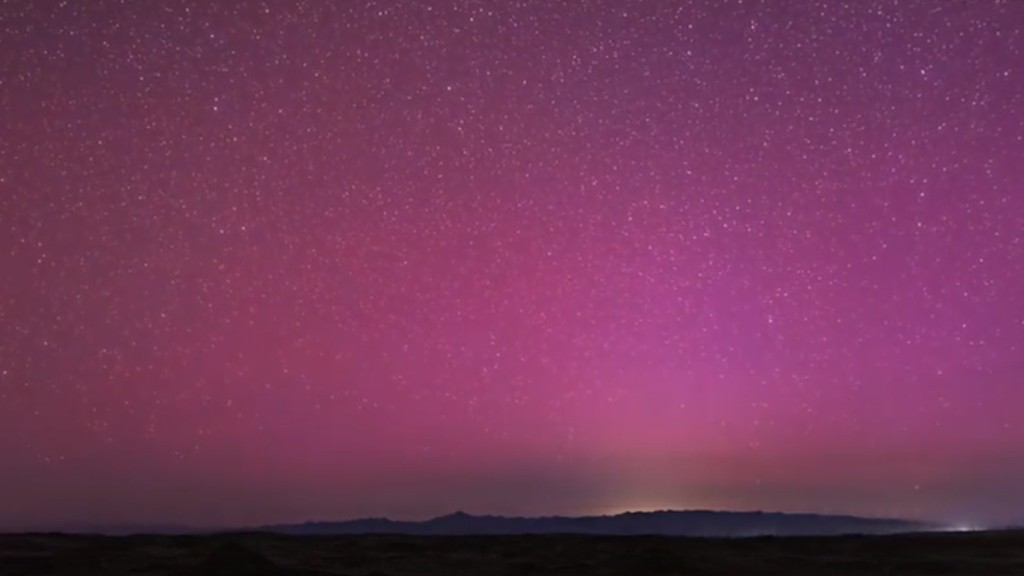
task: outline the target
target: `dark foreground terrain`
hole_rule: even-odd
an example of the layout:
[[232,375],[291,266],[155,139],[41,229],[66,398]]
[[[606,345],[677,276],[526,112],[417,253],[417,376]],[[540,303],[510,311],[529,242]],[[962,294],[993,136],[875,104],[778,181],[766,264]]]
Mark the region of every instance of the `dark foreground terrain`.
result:
[[819,575],[833,574],[1024,575],[1024,531],[919,534],[915,535],[720,539],[658,537],[538,536],[286,536],[255,533],[211,536],[152,536],[110,537],[37,534],[0,536],[0,576],[91,575],[293,575],[475,575],[488,576],[550,574],[571,575],[645,575],[742,574]]

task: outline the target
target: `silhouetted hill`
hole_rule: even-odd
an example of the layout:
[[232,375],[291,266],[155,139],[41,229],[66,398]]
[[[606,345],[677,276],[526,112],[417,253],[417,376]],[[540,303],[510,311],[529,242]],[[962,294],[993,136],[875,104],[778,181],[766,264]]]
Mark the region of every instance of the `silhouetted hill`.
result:
[[297,535],[388,534],[429,535],[507,535],[532,534],[647,535],[688,536],[720,536],[733,537],[771,535],[781,536],[805,535],[880,534],[934,530],[938,526],[897,519],[877,519],[845,516],[759,512],[685,511],[658,511],[654,512],[636,512],[607,516],[563,517],[558,516],[529,518],[494,516],[475,516],[460,512],[420,522],[396,521],[378,518],[336,522],[311,522],[300,524],[263,526],[260,531]]

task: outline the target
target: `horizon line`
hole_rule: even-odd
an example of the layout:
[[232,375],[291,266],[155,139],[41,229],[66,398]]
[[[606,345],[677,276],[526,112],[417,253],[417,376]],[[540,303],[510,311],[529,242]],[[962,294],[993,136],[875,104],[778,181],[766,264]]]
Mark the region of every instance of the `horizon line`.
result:
[[[674,513],[751,514],[853,519],[881,522],[887,521],[943,527],[950,530],[966,528],[960,531],[1004,528],[983,527],[970,523],[892,516],[864,515],[838,512],[786,511],[775,509],[748,509],[667,508],[663,509],[634,509],[611,513],[525,515],[509,515],[493,513],[468,512],[464,509],[417,519],[383,516],[354,516],[346,518],[265,522],[237,525],[205,526],[172,522],[108,523],[101,524],[69,523],[63,526],[46,527],[0,528],[0,534],[100,534],[109,533],[129,535],[160,534],[195,534],[258,531],[284,527],[333,524],[343,524],[370,521],[384,521],[399,524],[422,524],[443,519],[460,516],[480,518],[523,520],[610,518],[633,515]],[[1015,524],[1009,523],[1005,528],[1014,528]]]

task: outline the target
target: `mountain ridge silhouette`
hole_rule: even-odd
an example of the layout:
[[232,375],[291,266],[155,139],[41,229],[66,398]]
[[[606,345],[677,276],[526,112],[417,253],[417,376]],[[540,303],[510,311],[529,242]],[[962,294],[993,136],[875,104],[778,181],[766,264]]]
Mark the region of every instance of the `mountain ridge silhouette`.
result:
[[880,534],[940,530],[941,526],[925,522],[892,518],[872,518],[846,515],[752,511],[676,510],[661,510],[589,516],[543,516],[529,517],[490,515],[475,515],[460,511],[421,521],[407,521],[384,518],[367,518],[339,521],[310,521],[299,523],[258,526],[255,531],[298,535],[400,534],[411,535],[502,535],[547,534],[713,536],[771,536],[866,534]]

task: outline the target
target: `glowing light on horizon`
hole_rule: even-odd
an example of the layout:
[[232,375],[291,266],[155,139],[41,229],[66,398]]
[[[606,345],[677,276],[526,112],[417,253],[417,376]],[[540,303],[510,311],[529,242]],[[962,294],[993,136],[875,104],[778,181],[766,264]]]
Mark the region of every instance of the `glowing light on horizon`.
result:
[[949,527],[946,531],[955,532],[969,532],[984,531],[985,529],[984,527],[976,524],[961,523],[959,524],[955,524]]

